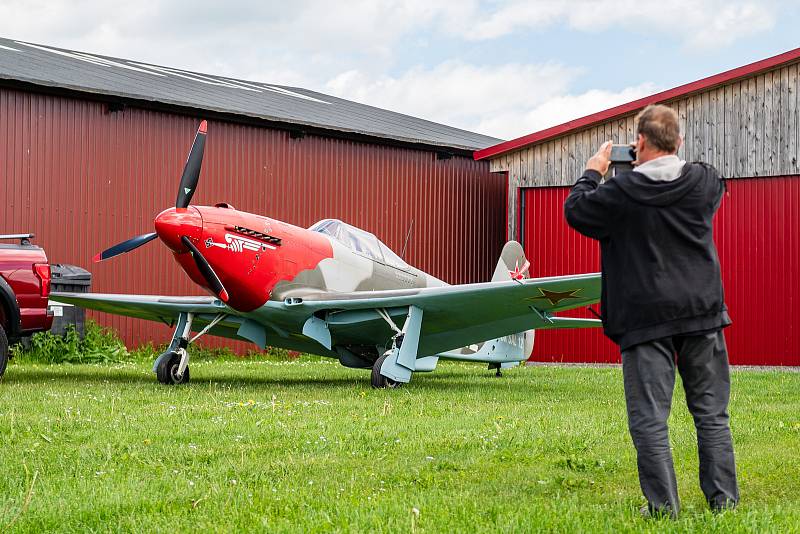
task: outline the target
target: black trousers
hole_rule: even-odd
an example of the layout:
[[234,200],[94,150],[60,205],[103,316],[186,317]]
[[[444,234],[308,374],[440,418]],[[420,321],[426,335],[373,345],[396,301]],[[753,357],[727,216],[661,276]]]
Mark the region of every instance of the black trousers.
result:
[[700,486],[710,506],[715,509],[734,506],[739,499],[734,456],[727,409],[730,395],[729,365],[726,346],[722,330],[700,335],[675,336],[644,343],[622,351],[624,385],[630,433],[636,450],[640,484],[652,513],[664,513],[676,516],[679,510],[677,487],[669,441],[667,422],[670,411],[675,381],[676,364],[683,382],[688,408],[693,417],[697,432]]

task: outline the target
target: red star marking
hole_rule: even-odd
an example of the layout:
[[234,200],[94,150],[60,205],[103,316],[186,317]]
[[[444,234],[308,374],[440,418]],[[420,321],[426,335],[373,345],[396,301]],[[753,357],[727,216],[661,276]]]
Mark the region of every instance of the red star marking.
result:
[[536,288],[541,292],[541,296],[531,297],[527,300],[533,300],[544,299],[549,301],[553,306],[557,306],[561,301],[569,299],[577,299],[581,298],[575,295],[582,290],[581,288],[574,290],[569,290],[562,292],[556,292],[541,288]]
[[513,280],[521,280],[525,278],[525,272],[529,269],[530,265],[529,261],[526,260],[523,266],[520,268],[518,260],[515,263],[515,269],[510,271],[509,272]]

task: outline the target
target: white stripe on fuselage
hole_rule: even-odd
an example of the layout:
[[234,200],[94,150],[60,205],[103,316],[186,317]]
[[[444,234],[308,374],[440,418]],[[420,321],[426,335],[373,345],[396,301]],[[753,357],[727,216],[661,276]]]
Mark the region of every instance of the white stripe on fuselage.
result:
[[224,235],[227,244],[219,243],[214,242],[211,238],[206,239],[205,244],[207,248],[212,247],[216,247],[230,250],[233,252],[240,253],[246,250],[257,252],[263,248],[266,249],[276,250],[275,246],[264,243],[241,236],[229,234]]
[[[237,235],[225,234],[225,239],[228,244],[229,249],[235,252],[242,252],[243,250],[258,251],[260,250],[262,246],[268,246],[260,242]],[[269,247],[274,249],[276,247]]]

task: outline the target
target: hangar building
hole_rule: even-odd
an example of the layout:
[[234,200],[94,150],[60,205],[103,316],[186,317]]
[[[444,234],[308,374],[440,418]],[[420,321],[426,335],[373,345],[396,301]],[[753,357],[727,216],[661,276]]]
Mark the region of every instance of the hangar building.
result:
[[[714,224],[720,258],[727,301],[734,324],[726,331],[731,361],[738,364],[800,365],[800,164],[798,160],[800,125],[798,94],[800,87],[800,48],[475,152],[476,161],[490,161],[492,171],[505,174],[509,181],[507,228],[509,236],[521,240],[532,264],[533,277],[599,270],[599,246],[568,227],[563,218],[563,201],[590,156],[608,138],[619,144],[634,141],[634,114],[650,103],[666,103],[680,114],[685,141],[679,155],[689,161],[703,161],[714,165],[727,179],[728,190]],[[617,348],[598,331],[551,331],[539,333],[532,358],[544,361],[619,361]]]
[[[489,280],[504,238],[505,178],[489,172],[489,162],[473,160],[473,151],[498,143],[497,139],[303,89],[234,79],[0,38],[0,188],[5,203],[0,213],[1,233],[31,231],[53,262],[81,265],[94,273],[93,290],[99,292],[192,295],[200,291],[183,273],[164,246],[157,242],[103,264],[90,264],[95,253],[132,236],[153,231],[153,219],[161,210],[173,206],[182,169],[201,117],[209,120],[204,166],[193,204],[208,205],[226,201],[235,207],[306,227],[323,218],[337,218],[370,231],[400,254],[411,227],[405,260],[452,284]],[[165,342],[172,333],[166,326],[97,313],[98,321],[118,329],[127,343]]]

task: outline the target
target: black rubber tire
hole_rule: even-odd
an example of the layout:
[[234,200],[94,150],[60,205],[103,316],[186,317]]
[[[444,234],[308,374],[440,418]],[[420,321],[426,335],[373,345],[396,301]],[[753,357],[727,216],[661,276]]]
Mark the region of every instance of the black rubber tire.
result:
[[0,324],[0,379],[4,374],[8,364],[9,356],[9,349],[8,340],[4,328]]
[[372,387],[377,389],[396,388],[401,387],[403,383],[393,380],[382,375],[380,371],[382,365],[389,355],[389,353],[385,353],[376,360],[373,366],[371,374],[371,383]]
[[171,353],[170,357],[162,359],[159,363],[156,369],[156,375],[159,382],[165,385],[174,385],[187,383],[190,379],[189,367],[188,366],[180,380],[177,379],[176,374],[181,358],[179,354],[175,353]]

